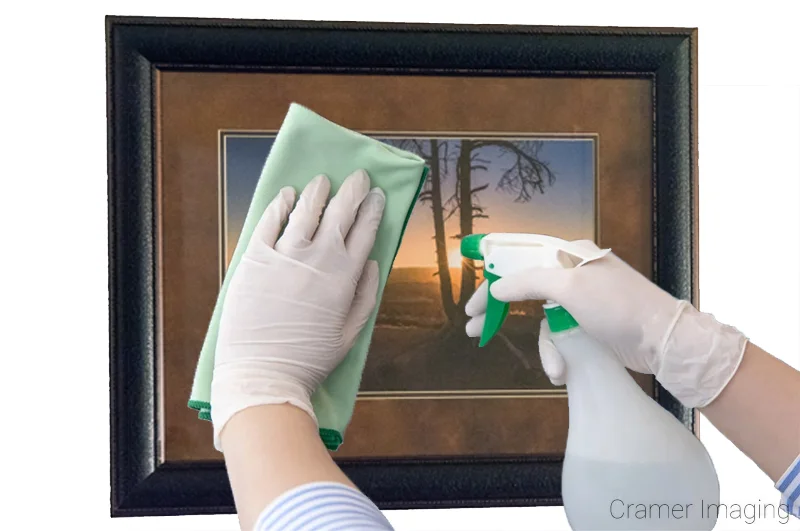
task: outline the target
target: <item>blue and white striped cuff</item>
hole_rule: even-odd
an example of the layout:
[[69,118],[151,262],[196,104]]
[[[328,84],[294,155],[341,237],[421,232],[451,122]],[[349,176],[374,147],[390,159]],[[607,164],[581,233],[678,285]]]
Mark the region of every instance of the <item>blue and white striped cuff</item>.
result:
[[291,489],[277,498],[264,509],[258,519],[253,531],[393,531],[392,526],[375,504],[359,491],[343,484],[332,482],[314,482]]
[[782,504],[785,504],[787,512],[800,519],[800,454],[789,467],[782,477],[776,482],[775,486],[782,494]]

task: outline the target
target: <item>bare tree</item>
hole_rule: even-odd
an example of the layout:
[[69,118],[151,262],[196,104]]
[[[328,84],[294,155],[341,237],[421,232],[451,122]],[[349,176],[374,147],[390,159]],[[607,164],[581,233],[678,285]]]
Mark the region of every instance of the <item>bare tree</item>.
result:
[[[489,218],[485,208],[481,206],[479,194],[489,188],[489,183],[475,187],[471,186],[473,171],[488,171],[490,161],[480,156],[485,150],[493,147],[512,157],[513,163],[505,169],[496,188],[513,196],[515,202],[528,202],[537,193],[544,194],[546,186],[552,185],[555,180],[555,174],[546,162],[542,161],[539,155],[543,144],[539,141],[513,141],[498,139],[464,139],[457,141],[442,139],[419,140],[415,139],[405,139],[393,142],[398,147],[412,151],[425,159],[430,169],[428,179],[419,197],[420,202],[430,205],[433,216],[436,261],[443,309],[451,325],[460,328],[465,324],[464,306],[475,289],[476,269],[472,260],[462,259],[462,273],[458,301],[455,300],[447,254],[445,223],[458,213],[459,232],[450,237],[459,240],[465,236],[473,233],[474,219]],[[442,184],[448,177],[451,164],[455,166],[455,189],[453,194],[445,200],[442,191]],[[455,147],[457,143],[457,153],[451,153],[451,146]]]
[[455,302],[448,260],[445,231],[445,221],[452,215],[453,209],[446,215],[446,207],[442,199],[442,181],[447,177],[450,157],[449,149],[450,145],[447,140],[431,139],[427,140],[405,139],[394,142],[397,147],[414,152],[426,160],[430,170],[425,184],[419,196],[419,202],[431,205],[433,220],[436,262],[443,308],[449,322],[457,322],[459,309]]

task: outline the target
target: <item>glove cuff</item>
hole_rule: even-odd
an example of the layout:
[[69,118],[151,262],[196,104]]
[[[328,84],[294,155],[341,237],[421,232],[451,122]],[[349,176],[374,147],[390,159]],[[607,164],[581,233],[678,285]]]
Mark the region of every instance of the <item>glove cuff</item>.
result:
[[318,422],[311,403],[310,392],[302,385],[283,379],[278,380],[260,377],[252,372],[226,367],[224,371],[218,366],[214,373],[211,386],[211,418],[213,426],[213,442],[216,450],[222,452],[220,435],[227,422],[237,413],[247,408],[263,405],[284,404],[290,404],[306,412],[318,426]]
[[701,408],[711,403],[728,384],[740,365],[748,339],[736,328],[720,323],[711,315],[698,311],[685,301],[671,328],[666,335],[661,354],[661,360],[656,379],[686,407]]

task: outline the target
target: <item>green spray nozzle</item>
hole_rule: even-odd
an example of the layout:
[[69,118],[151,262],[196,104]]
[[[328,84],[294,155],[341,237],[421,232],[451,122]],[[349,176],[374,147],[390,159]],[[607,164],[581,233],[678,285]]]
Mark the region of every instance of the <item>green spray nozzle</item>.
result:
[[480,243],[487,234],[470,234],[461,239],[461,255],[469,259],[483,261],[483,255],[480,247]]
[[[578,267],[602,257],[610,251],[587,246],[580,242],[570,242],[550,236],[535,234],[492,233],[466,235],[461,241],[461,254],[468,259],[484,261],[484,276],[488,284],[488,298],[486,315],[479,346],[483,347],[495,336],[502,326],[508,314],[510,304],[495,299],[491,294],[492,285],[502,277],[530,268],[569,268]],[[578,325],[567,311],[549,300],[544,310],[553,331],[566,330]]]

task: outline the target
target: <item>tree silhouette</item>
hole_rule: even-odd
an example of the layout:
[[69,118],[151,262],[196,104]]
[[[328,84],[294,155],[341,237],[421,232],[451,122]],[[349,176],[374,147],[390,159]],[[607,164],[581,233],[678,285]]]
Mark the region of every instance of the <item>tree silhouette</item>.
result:
[[[428,178],[419,197],[419,201],[430,206],[433,216],[436,261],[443,309],[451,327],[462,328],[465,322],[464,306],[475,290],[476,270],[473,260],[462,259],[462,272],[458,300],[455,299],[447,253],[445,223],[454,216],[458,215],[459,231],[449,237],[458,240],[473,233],[474,220],[489,217],[485,207],[480,205],[480,193],[488,189],[489,183],[473,188],[472,179],[474,171],[488,171],[491,161],[481,157],[486,149],[494,147],[512,158],[513,163],[505,168],[496,188],[512,196],[515,202],[529,202],[536,193],[544,194],[545,187],[554,184],[555,175],[551,168],[539,156],[543,143],[539,141],[514,141],[490,138],[486,139],[405,139],[390,141],[397,147],[414,152],[425,159],[430,169]],[[441,185],[450,175],[450,167],[455,168],[455,189],[452,195],[445,199]]]

